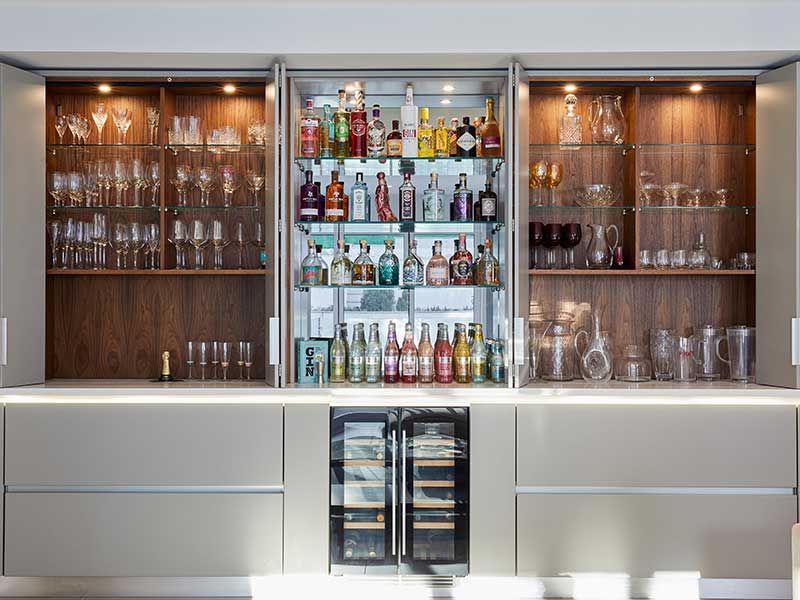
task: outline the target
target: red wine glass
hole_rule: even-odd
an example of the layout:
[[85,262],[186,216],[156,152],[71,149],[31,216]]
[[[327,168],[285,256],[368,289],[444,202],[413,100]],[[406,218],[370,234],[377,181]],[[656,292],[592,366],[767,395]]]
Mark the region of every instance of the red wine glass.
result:
[[555,268],[557,260],[555,249],[561,245],[562,225],[559,223],[550,223],[545,225],[544,232],[544,245],[547,249],[545,265],[545,268],[550,269]]
[[537,248],[543,244],[544,236],[544,224],[541,222],[531,222],[529,225],[529,229],[530,247],[531,249],[529,261],[529,268],[535,269],[539,267],[537,257]]
[[581,225],[577,223],[567,223],[562,226],[561,245],[564,250],[565,256],[566,268],[571,269],[575,269],[574,258],[574,249],[580,242],[582,238],[582,234]]

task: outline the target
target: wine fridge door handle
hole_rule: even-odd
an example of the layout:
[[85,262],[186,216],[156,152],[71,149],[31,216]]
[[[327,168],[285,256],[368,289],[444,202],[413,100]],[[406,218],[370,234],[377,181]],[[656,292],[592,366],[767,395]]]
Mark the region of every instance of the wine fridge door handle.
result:
[[276,365],[280,364],[280,318],[278,317],[269,317],[269,365]]
[[402,484],[401,485],[401,536],[402,556],[405,556],[406,552],[406,470],[406,462],[407,458],[406,451],[406,432],[403,430],[401,440],[402,452],[401,475]]
[[391,477],[392,497],[392,504],[391,509],[392,515],[391,520],[392,540],[392,555],[395,556],[397,552],[396,527],[397,491],[396,490],[397,484],[396,461],[397,458],[396,453],[397,449],[396,438],[396,432],[392,430],[391,434],[392,467]]

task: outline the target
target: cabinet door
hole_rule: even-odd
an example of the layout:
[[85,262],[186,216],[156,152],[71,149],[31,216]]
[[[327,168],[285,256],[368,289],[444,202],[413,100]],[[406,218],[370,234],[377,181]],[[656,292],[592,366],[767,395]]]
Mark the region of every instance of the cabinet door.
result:
[[44,382],[45,365],[45,93],[44,78],[0,63],[0,388]]
[[756,87],[756,185],[758,201],[756,220],[756,251],[757,255],[756,298],[757,352],[756,377],[757,383],[794,388],[800,387],[800,332],[793,326],[800,315],[800,185],[798,170],[800,134],[798,114],[800,67],[797,62],[758,76]]
[[266,81],[265,101],[266,105],[265,115],[268,141],[265,150],[266,154],[265,167],[265,208],[262,220],[266,253],[265,276],[266,280],[265,309],[267,333],[267,341],[265,375],[267,385],[278,387],[280,383],[280,366],[281,362],[280,341],[281,337],[280,324],[280,273],[281,265],[277,259],[280,254],[280,217],[282,188],[280,174],[281,165],[280,144],[281,132],[280,103],[281,89],[282,65],[275,64],[273,68],[272,78]]

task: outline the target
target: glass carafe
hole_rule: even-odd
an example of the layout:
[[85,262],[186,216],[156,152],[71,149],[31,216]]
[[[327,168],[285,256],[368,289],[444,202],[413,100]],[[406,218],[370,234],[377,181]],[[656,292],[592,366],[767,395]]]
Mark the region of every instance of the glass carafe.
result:
[[712,381],[722,379],[723,364],[717,355],[715,349],[717,344],[717,340],[725,336],[725,330],[720,327],[716,327],[712,325],[702,325],[693,329],[693,334],[697,339],[697,350],[696,354],[698,361],[697,378],[706,381]]
[[[591,233],[587,244],[586,255],[587,267],[590,269],[610,269],[614,252],[618,245],[619,239],[619,233],[618,228],[614,224],[607,226],[596,224],[588,224],[587,226]],[[614,230],[614,241],[613,246],[609,244],[606,232]]]
[[[599,318],[596,314],[592,314],[592,334],[584,330],[579,331],[574,337],[575,350],[580,358],[579,365],[581,375],[586,382],[593,383],[607,383],[613,374],[613,360],[608,335],[602,331]],[[581,354],[578,348],[578,340],[585,335],[588,339],[585,349]]]
[[693,336],[684,337],[676,335],[673,347],[673,379],[678,382],[694,382],[697,378],[697,366],[700,362],[697,357],[698,340]]
[[625,121],[621,106],[621,97],[613,95],[601,95],[594,98],[590,105],[590,124],[593,144],[623,144]]
[[[730,380],[739,383],[751,383],[755,381],[756,347],[755,343],[756,327],[735,326],[727,328],[725,337],[718,338],[716,342],[716,353],[718,358],[730,366]],[[720,353],[720,345],[723,340],[727,341],[729,359],[723,358]]]
[[547,321],[542,336],[539,356],[540,360],[541,378],[550,381],[571,381],[574,377],[575,349],[573,328],[574,320],[574,314],[564,312]]

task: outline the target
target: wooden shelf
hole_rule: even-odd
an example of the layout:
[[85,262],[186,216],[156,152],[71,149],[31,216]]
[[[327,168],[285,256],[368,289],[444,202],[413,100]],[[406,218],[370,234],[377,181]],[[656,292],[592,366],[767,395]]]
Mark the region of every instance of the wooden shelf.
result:
[[439,522],[415,522],[413,526],[414,529],[432,529],[455,530],[455,523]]
[[342,484],[346,486],[357,487],[382,487],[386,485],[384,480],[373,480],[371,481],[346,481]]
[[451,488],[455,488],[455,482],[451,480],[415,480],[412,484],[416,487],[428,487]]
[[455,466],[455,460],[451,459],[420,459],[413,461],[414,466],[421,467],[451,467]]
[[652,269],[630,269],[608,270],[570,269],[529,269],[529,276],[645,276],[671,276],[675,277],[688,276],[755,276],[755,270],[725,270],[703,269],[668,269],[664,270]]
[[385,463],[383,460],[357,459],[344,459],[342,464],[346,467],[353,467],[374,466],[383,467]]
[[367,523],[361,522],[345,522],[343,525],[343,529],[360,530],[362,529],[367,530],[381,530],[385,529],[385,524],[382,522]]
[[385,502],[356,502],[352,503],[347,503],[343,504],[343,508],[355,508],[370,509],[374,508],[381,509],[387,506]]
[[209,269],[198,270],[190,269],[181,270],[171,269],[126,269],[122,270],[114,269],[97,270],[89,269],[47,269],[47,275],[62,276],[68,275],[77,276],[252,276],[265,275],[266,271],[259,269],[221,269],[217,270]]
[[450,508],[455,507],[455,500],[441,500],[437,501],[429,500],[423,500],[421,501],[414,501],[413,505],[418,508]]

